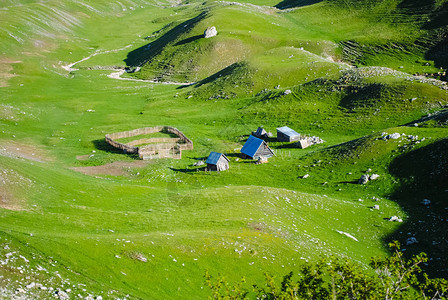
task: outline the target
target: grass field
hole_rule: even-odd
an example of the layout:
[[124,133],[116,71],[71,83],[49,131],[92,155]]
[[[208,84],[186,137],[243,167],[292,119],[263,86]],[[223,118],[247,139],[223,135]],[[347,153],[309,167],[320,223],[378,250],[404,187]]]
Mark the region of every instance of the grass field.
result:
[[[212,1],[142,1],[48,2],[11,0],[0,3],[0,264],[0,296],[7,298],[16,293],[31,298],[98,296],[105,298],[180,299],[205,299],[209,294],[202,278],[206,270],[237,282],[243,275],[251,282],[263,280],[263,271],[282,277],[301,263],[330,255],[349,257],[367,269],[370,256],[388,255],[387,243],[395,239],[405,244],[408,237],[415,236],[420,243],[404,247],[409,254],[426,251],[431,259],[425,269],[433,275],[446,276],[448,161],[446,105],[448,101],[446,83],[413,74],[438,72],[447,67],[441,48],[444,42],[441,32],[446,32],[446,1],[416,5],[416,1],[328,1],[238,1],[241,5]],[[175,126],[194,142],[194,150],[184,151],[181,160],[160,159],[141,163],[135,156],[118,151],[105,143],[104,134],[160,125]],[[272,139],[268,142],[277,155],[260,166],[237,156],[249,133],[261,125],[276,135],[276,128],[286,125],[305,135],[321,137],[326,142],[302,150]],[[205,160],[211,150],[229,154],[230,170],[214,174],[192,164]],[[139,72],[123,74],[121,81],[107,76],[121,68],[139,66]],[[357,183],[362,174],[380,174],[379,178],[363,186]],[[200,37],[207,26],[217,26],[218,36],[208,39]],[[385,134],[401,133],[399,139],[385,139]],[[404,223],[387,221],[392,216],[400,216]],[[432,200],[429,207],[419,204],[425,198]]]

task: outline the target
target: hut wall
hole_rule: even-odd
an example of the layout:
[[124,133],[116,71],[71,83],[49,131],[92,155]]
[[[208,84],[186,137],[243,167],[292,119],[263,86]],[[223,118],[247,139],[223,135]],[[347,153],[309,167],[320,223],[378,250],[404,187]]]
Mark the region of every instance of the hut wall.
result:
[[300,134],[294,135],[289,135],[285,134],[282,132],[277,130],[277,140],[281,142],[291,142],[300,140],[301,138]]
[[273,155],[269,148],[266,145],[262,144],[255,154],[253,158],[256,159],[260,157],[260,156],[267,157],[272,157]]
[[300,140],[296,143],[298,147],[298,148],[303,149],[309,147],[310,145],[308,141],[309,140],[303,139]]
[[221,157],[218,161],[216,165],[212,164],[207,164],[207,170],[210,171],[221,171],[228,170],[229,168],[229,163],[225,158]]
[[281,142],[290,142],[290,138],[289,136],[284,134],[281,132],[277,131],[277,140]]

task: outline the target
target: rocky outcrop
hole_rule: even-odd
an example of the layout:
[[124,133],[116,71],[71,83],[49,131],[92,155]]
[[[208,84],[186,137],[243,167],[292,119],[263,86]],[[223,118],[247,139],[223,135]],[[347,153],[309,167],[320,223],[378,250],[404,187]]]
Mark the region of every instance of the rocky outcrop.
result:
[[208,27],[204,32],[204,38],[210,38],[216,36],[218,32],[217,31],[215,26],[210,26],[212,27]]

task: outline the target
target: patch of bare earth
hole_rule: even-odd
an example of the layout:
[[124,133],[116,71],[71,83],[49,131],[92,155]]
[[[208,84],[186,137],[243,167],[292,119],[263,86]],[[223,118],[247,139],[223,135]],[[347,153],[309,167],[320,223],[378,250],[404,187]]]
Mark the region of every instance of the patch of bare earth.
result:
[[53,160],[46,152],[46,151],[42,149],[35,145],[30,144],[26,144],[13,141],[0,141],[0,156],[4,156],[14,158],[22,158],[34,161],[41,162],[48,162]]
[[145,167],[149,162],[147,161],[139,160],[137,161],[130,162],[120,161],[111,163],[104,165],[98,166],[78,167],[74,167],[70,169],[83,173],[87,175],[101,175],[122,176],[127,175],[131,170],[133,168],[140,168]]
[[0,87],[7,87],[8,85],[8,80],[13,77],[17,76],[18,75],[12,73],[13,69],[13,64],[21,63],[21,61],[15,61],[4,57],[0,57]]
[[2,184],[0,184],[0,208],[11,210],[17,210],[15,211],[23,210],[21,203],[18,199],[14,198],[11,194],[7,192],[6,187]]
[[12,210],[24,210],[25,203],[26,202],[16,196],[17,195],[26,190],[30,190],[34,185],[34,181],[24,176],[12,169],[4,168],[0,168],[0,208]]
[[84,161],[88,160],[91,156],[91,154],[87,154],[85,155],[80,155],[76,156],[76,159],[80,161]]

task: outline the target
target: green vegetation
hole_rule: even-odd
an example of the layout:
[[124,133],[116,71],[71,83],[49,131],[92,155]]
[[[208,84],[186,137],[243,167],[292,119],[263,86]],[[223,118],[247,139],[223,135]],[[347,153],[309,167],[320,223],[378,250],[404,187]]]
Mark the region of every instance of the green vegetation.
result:
[[[18,294],[37,299],[68,295],[163,299],[205,298],[211,292],[202,286],[205,269],[234,283],[244,275],[249,283],[262,283],[264,271],[277,278],[301,267],[303,261],[318,265],[321,257],[350,258],[352,262],[370,274],[369,257],[391,258],[387,244],[394,239],[405,245],[410,236],[419,241],[397,253],[409,257],[424,251],[430,259],[419,266],[431,276],[440,277],[446,274],[447,227],[446,216],[448,182],[447,151],[447,87],[443,81],[413,75],[446,70],[446,1],[240,1],[233,3],[218,1],[101,1],[90,2],[9,0],[0,3],[0,210],[0,298]],[[160,125],[175,126],[194,142],[194,150],[183,152],[180,160],[161,159],[143,162],[106,144],[104,134]],[[260,166],[237,156],[249,133],[260,125],[274,134],[268,141],[276,156]],[[275,140],[276,128],[287,125],[304,135],[321,137],[325,142],[302,150]],[[206,172],[195,163],[206,158],[210,151],[225,152],[230,159],[230,170],[219,173]],[[364,185],[357,184],[361,175],[379,174],[379,178]],[[208,26],[216,26],[219,35],[206,39],[201,36]],[[128,139],[161,137],[170,135],[156,134]],[[388,222],[391,216],[398,216],[403,222]],[[126,69],[130,72],[119,76],[110,74]],[[431,205],[421,205],[422,199],[430,199]],[[399,132],[397,140],[386,137]]]
[[[343,261],[337,258],[325,259],[313,264],[305,263],[299,267],[298,276],[294,276],[293,271],[284,276],[280,284],[270,275],[266,273],[266,281],[263,285],[253,284],[254,293],[257,299],[385,299],[446,299],[446,293],[448,289],[448,281],[442,278],[430,279],[426,273],[421,274],[420,265],[428,260],[424,252],[409,259],[405,259],[400,249],[400,244],[396,242],[390,244],[394,251],[391,258],[372,258],[370,265],[376,272],[371,274],[360,268],[348,260]],[[247,287],[242,287],[245,282],[244,277],[242,283],[232,286],[223,278],[214,279],[207,271],[205,276],[206,284],[212,291],[213,299],[248,299],[250,292]]]

